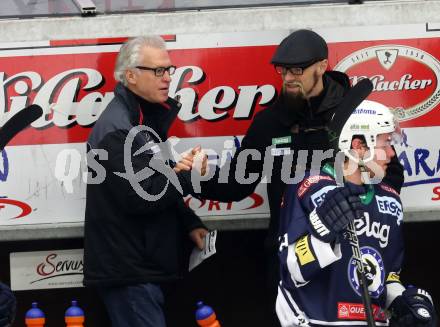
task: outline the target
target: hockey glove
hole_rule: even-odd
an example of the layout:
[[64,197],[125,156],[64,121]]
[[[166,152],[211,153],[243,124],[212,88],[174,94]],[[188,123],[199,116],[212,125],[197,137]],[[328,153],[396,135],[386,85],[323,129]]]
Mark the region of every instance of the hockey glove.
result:
[[365,192],[364,187],[346,182],[344,187],[338,187],[330,191],[326,194],[325,199],[320,206],[310,213],[309,217],[311,232],[314,236],[323,241],[329,243],[335,241],[340,233],[346,228],[348,224],[362,214],[362,205],[359,196]]
[[402,295],[397,297],[391,304],[389,309],[391,313],[390,326],[397,327],[436,327],[436,315],[431,296],[425,291],[419,288],[414,287],[410,287],[403,292]]

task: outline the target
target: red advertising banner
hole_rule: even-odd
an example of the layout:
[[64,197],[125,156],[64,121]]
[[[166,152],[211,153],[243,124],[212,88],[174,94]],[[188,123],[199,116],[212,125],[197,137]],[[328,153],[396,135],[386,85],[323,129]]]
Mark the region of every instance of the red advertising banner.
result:
[[[3,113],[13,114],[32,103],[36,103],[42,106],[46,115],[32,124],[33,128],[26,130],[13,139],[10,145],[36,144],[52,144],[85,142],[91,127],[112,97],[115,84],[113,72],[117,51],[100,53],[98,48],[106,46],[92,46],[95,53],[69,53],[69,49],[84,47],[84,44],[72,47],[52,48],[56,54],[33,55],[31,49],[24,49],[31,54],[16,56],[0,57],[0,79],[2,86],[0,93],[0,118]],[[268,46],[260,47],[233,47],[214,49],[196,49],[170,50],[171,59],[179,68],[173,76],[170,95],[179,95],[183,105],[179,116],[180,120],[172,127],[171,134],[180,137],[240,135],[244,134],[254,114],[275,97],[274,85],[280,84],[279,77],[269,63],[274,47]]]
[[362,78],[370,78],[374,86],[373,92],[369,99],[378,101],[395,110],[402,127],[415,127],[436,126],[440,125],[440,111],[434,109],[438,108],[440,93],[439,79],[440,75],[440,51],[438,38],[417,39],[334,43],[329,45],[329,50],[332,55],[331,60],[331,66],[348,74],[354,85]]
[[[31,48],[15,49],[15,55],[4,55],[0,57],[0,116],[10,116],[31,103],[39,103],[45,110],[46,115],[14,139],[10,145],[37,144],[53,144],[83,142],[87,139],[90,128],[112,97],[115,84],[113,73],[115,58],[122,39],[95,39],[103,44],[91,44],[93,40],[55,41],[40,49]],[[180,49],[171,49],[170,53],[173,63],[179,67],[174,76],[169,96],[179,95],[183,105],[179,116],[180,120],[173,126],[171,134],[180,137],[193,137],[239,135],[244,134],[255,113],[273,101],[280,86],[280,79],[269,62],[276,46],[256,46]],[[354,85],[362,78],[371,78],[375,87],[370,99],[379,101],[395,109],[403,127],[440,126],[440,113],[437,109],[440,95],[438,80],[440,73],[440,51],[437,38],[418,39],[329,43],[330,67],[348,73]],[[173,42],[173,36],[167,36],[168,41]]]

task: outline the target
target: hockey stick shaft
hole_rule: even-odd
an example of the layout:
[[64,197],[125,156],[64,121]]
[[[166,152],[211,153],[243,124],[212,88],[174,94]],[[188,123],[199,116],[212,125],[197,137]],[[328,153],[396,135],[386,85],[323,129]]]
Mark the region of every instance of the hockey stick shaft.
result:
[[368,79],[363,79],[350,89],[349,90],[340,103],[337,108],[334,115],[331,120],[328,127],[329,140],[332,142],[337,139],[338,139],[345,124],[353,112],[359,105],[362,101],[366,99],[373,89],[373,83]]
[[[362,101],[366,99],[373,89],[373,83],[368,79],[364,79],[349,90],[338,107],[329,125],[329,141],[333,142],[338,139],[345,124],[353,112],[359,105]],[[356,266],[359,283],[361,284],[362,290],[362,299],[365,309],[367,323],[369,327],[376,327],[371,305],[371,300],[366,281],[363,265],[359,242],[353,221],[347,226],[347,232],[349,240],[353,253],[353,257],[356,261]],[[343,180],[342,166],[338,168],[337,159],[335,163],[336,180],[342,182]],[[340,157],[342,160],[345,156]]]
[[33,104],[21,110],[8,120],[0,129],[0,151],[4,150],[3,149],[14,136],[27,127],[33,122],[42,116],[43,112],[42,108],[35,104]]
[[[376,327],[374,316],[371,303],[371,298],[368,290],[368,286],[366,282],[365,272],[362,259],[362,253],[360,247],[359,240],[356,233],[356,229],[353,220],[347,226],[345,233],[346,239],[348,239],[350,245],[352,250],[352,256],[356,263],[356,270],[359,283],[361,287],[361,294],[362,300],[364,307],[366,319],[368,327]],[[361,172],[365,168],[361,166]],[[341,182],[340,186],[343,186]]]
[[354,224],[354,222],[350,222],[347,228],[348,237],[352,250],[353,258],[356,262],[356,266],[358,279],[362,289],[362,298],[365,310],[366,319],[367,321],[368,327],[376,327],[372,308],[371,303],[371,299],[366,281],[365,273],[363,264],[362,259],[362,254],[360,248],[359,242]]

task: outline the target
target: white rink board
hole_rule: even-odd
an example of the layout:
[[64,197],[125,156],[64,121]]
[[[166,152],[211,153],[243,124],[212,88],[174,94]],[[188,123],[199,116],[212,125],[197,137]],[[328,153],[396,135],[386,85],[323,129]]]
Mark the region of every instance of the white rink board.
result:
[[[15,204],[6,204],[0,211],[0,225],[13,225],[82,222],[84,218],[86,189],[85,176],[86,172],[85,153],[86,147],[84,143],[69,143],[65,144],[14,146],[6,148],[8,170],[7,183],[0,183],[0,193],[8,199],[20,202],[21,205]],[[261,184],[254,193],[258,194],[240,201],[228,204],[215,201],[207,201],[203,203],[196,199],[191,199],[188,204],[201,216],[217,216],[239,214],[251,215],[258,213],[269,213],[265,189]],[[216,151],[221,155],[225,141],[231,143],[232,138],[224,137],[181,139],[175,149],[180,153],[190,149],[196,144],[201,144],[204,148]],[[64,166],[60,163],[57,167],[57,157],[66,149],[76,154],[74,158],[80,158],[80,164],[72,164],[73,160],[67,162]],[[57,168],[60,173],[75,177],[69,178],[70,187],[58,179],[56,173]],[[33,210],[27,214],[17,218],[22,212],[25,205]],[[3,165],[6,158],[3,157]]]
[[[85,155],[85,143],[70,143],[70,144],[48,145],[16,146],[6,148],[9,169],[7,189],[5,183],[0,183],[0,194],[6,195],[8,199],[12,199],[25,203],[31,207],[32,211],[27,215],[19,218],[15,218],[20,212],[20,208],[15,205],[5,205],[0,212],[0,225],[38,224],[49,223],[82,222],[84,217],[86,186],[84,176],[86,172]],[[405,167],[405,186],[402,191],[402,199],[405,209],[411,211],[421,211],[437,209],[440,199],[440,183],[438,170],[440,141],[431,136],[440,134],[440,127],[426,127],[422,128],[408,128],[403,130],[407,137],[406,144],[397,146],[397,153]],[[269,213],[267,198],[264,185],[259,185],[256,191],[257,198],[261,197],[262,202],[255,208],[255,198],[249,197],[239,202],[229,204],[210,201],[202,202],[196,199],[189,199],[189,205],[201,216],[253,215],[254,214]],[[232,137],[211,137],[180,139],[176,144],[176,139],[172,142],[177,153],[182,153],[199,144],[208,151],[211,164],[216,161],[213,159],[215,153],[224,158],[231,156],[235,150]],[[57,179],[55,172],[57,165],[57,156],[65,149],[77,152],[82,161],[71,185],[71,193],[66,185]],[[70,168],[65,169],[74,169],[72,162]]]
[[440,202],[440,140],[438,136],[440,133],[440,127],[422,127],[418,128],[408,128],[403,130],[407,137],[407,146],[403,145],[396,147],[401,162],[404,166],[404,171],[405,185],[401,193],[402,201],[405,209],[409,211],[425,211],[438,209]]

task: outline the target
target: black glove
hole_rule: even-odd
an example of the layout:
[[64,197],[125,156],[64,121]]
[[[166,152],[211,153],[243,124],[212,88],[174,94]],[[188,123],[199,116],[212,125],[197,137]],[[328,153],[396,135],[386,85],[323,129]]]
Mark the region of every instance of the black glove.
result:
[[364,194],[366,189],[362,186],[359,186],[352,183],[346,182],[343,187],[338,187],[332,190],[327,193],[324,200],[321,205],[311,212],[309,216],[311,231],[314,236],[323,241],[329,243],[334,241],[341,232],[346,228],[349,223],[362,214],[362,204],[358,195]]
[[391,313],[390,326],[399,327],[437,327],[436,321],[437,319],[431,296],[427,292],[419,288],[414,287],[410,287],[403,292],[402,295],[397,297],[391,304],[389,309]]
[[12,325],[15,315],[16,305],[16,301],[15,297],[9,288],[9,287],[2,283],[0,283],[0,327],[8,326]]

